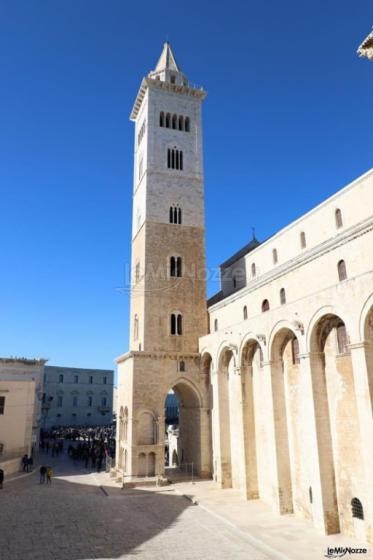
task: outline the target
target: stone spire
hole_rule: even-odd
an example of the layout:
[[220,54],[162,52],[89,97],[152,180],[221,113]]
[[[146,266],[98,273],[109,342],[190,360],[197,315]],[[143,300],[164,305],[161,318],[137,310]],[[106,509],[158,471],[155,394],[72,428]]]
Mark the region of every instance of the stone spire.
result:
[[182,72],[176,61],[176,59],[169,43],[165,41],[162,52],[156,66],[155,70],[151,71],[148,76],[151,78],[166,82],[180,86],[188,86],[188,81],[186,77]]

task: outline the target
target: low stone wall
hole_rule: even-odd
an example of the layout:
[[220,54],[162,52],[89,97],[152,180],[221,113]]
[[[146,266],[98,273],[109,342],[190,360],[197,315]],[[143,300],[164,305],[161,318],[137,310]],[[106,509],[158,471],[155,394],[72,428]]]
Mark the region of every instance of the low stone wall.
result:
[[0,467],[4,472],[5,476],[13,474],[19,472],[21,469],[21,457],[11,459],[0,462]]

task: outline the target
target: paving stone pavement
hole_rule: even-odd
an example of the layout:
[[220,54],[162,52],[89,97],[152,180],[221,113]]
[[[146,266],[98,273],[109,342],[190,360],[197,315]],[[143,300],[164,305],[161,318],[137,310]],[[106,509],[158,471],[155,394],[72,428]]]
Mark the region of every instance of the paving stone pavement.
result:
[[0,560],[65,560],[116,559],[137,556],[140,560],[181,559],[268,560],[273,557],[252,546],[241,533],[184,498],[166,490],[159,492],[140,490],[125,491],[111,486],[105,493],[99,484],[100,478],[71,463],[64,457],[57,460],[47,459],[54,467],[54,478],[51,486],[39,484],[38,473],[6,483],[0,493]]

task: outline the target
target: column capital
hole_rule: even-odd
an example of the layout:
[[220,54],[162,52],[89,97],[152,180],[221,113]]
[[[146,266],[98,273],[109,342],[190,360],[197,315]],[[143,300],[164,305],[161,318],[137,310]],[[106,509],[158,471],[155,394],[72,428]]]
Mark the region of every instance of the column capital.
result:
[[349,344],[348,347],[349,350],[368,349],[373,349],[373,341],[365,340]]

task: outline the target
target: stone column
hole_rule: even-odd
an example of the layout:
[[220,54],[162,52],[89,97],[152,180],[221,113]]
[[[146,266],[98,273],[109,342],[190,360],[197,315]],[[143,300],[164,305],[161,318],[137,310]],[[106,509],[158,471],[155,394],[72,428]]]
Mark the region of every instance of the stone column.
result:
[[224,427],[222,405],[221,401],[223,396],[222,393],[222,380],[218,377],[228,374],[224,372],[212,372],[213,398],[213,418],[214,440],[214,458],[213,456],[216,479],[221,488],[230,488],[232,483],[231,478],[230,459],[227,455],[228,451],[230,452],[230,444],[228,449],[225,440],[225,430],[229,430],[229,424]]
[[156,437],[155,441],[157,444],[156,459],[155,470],[155,474],[161,476],[165,474],[165,452],[164,450],[165,444],[164,440],[165,436],[165,416],[158,416],[156,423]]
[[324,357],[323,353],[312,352],[307,354],[300,355],[300,373],[304,378],[307,397],[304,405],[307,409],[307,415],[309,419],[306,431],[308,454],[308,465],[310,480],[310,487],[312,491],[312,510],[314,526],[319,529],[325,534],[331,534],[339,532],[339,522],[335,481],[334,463],[332,446],[327,389],[323,363]]
[[289,444],[287,426],[285,395],[282,360],[277,361],[270,361],[263,363],[264,375],[270,380],[271,390],[271,405],[269,409],[271,413],[268,419],[271,422],[273,429],[272,435],[275,471],[274,472],[274,483],[277,495],[277,506],[280,514],[293,513],[292,488],[290,467]]
[[210,478],[212,473],[211,456],[211,412],[209,408],[205,407],[204,408],[200,407],[200,452],[201,460],[199,476],[202,478]]
[[245,472],[246,476],[245,483],[245,494],[247,499],[255,499],[259,498],[256,451],[255,430],[254,403],[253,393],[252,366],[249,365],[240,367],[242,394],[242,417],[244,444],[245,462]]
[[363,505],[366,528],[366,539],[373,543],[373,478],[372,474],[373,464],[373,427],[372,404],[371,386],[372,382],[369,378],[368,361],[373,355],[373,344],[370,342],[361,342],[349,345],[353,369],[354,386],[357,404],[358,418],[361,443],[360,447],[365,476],[363,492],[362,496],[357,496],[361,501]]

